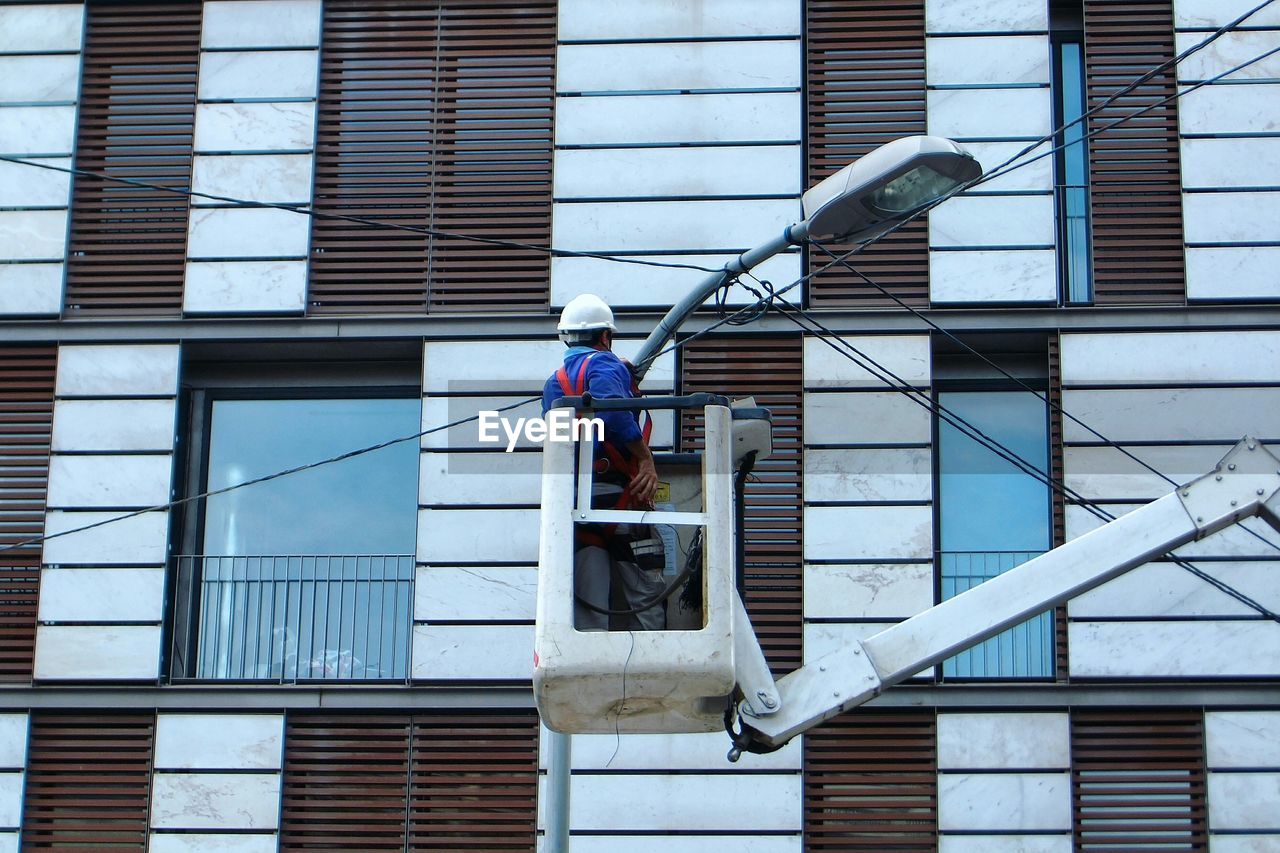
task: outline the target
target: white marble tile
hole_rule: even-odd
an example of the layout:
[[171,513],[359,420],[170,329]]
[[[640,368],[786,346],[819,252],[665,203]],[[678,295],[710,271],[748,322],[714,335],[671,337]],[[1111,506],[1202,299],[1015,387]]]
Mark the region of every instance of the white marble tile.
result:
[[75,512],[51,511],[46,514],[45,534],[59,533],[106,521],[110,522],[94,529],[50,539],[44,543],[43,557],[45,564],[56,565],[161,564],[165,561],[168,529],[168,513],[155,512],[127,518],[118,512]]
[[[536,509],[426,509],[419,512],[417,555],[420,561],[435,564],[503,562],[536,562],[538,547],[538,513]],[[500,537],[494,535],[494,531],[504,531]]]
[[[1180,62],[1177,67],[1179,82],[1193,82],[1210,79],[1224,73],[1280,46],[1280,31],[1241,31],[1225,33]],[[1223,80],[1274,80],[1280,77],[1280,54],[1275,54],[1233,72]],[[1176,52],[1180,55],[1206,39],[1205,33],[1177,33],[1176,37]]]
[[25,713],[0,713],[0,768],[17,770],[26,767],[28,738],[29,714]]
[[203,5],[202,48],[314,47],[319,45],[321,22],[321,0],[210,0]]
[[[1174,0],[1174,22],[1176,28],[1196,28],[1214,30],[1234,21],[1246,12],[1258,5],[1254,0]],[[1242,25],[1251,27],[1280,26],[1280,8],[1273,4],[1247,18]]]
[[[1069,602],[1069,612],[1072,618],[1083,619],[1102,617],[1175,617],[1254,616],[1256,612],[1227,594],[1216,589],[1175,564],[1153,563],[1137,568]],[[1275,574],[1267,563],[1219,562],[1210,567],[1213,575],[1272,609],[1280,608],[1280,590],[1271,581]]]
[[0,834],[0,853],[19,853],[20,847],[20,832],[5,832]]
[[302,313],[306,303],[307,261],[231,261],[189,262],[186,269],[186,283],[183,296],[185,312],[190,314],[219,313]]
[[1205,714],[1206,762],[1209,769],[1280,767],[1280,711],[1210,711]]
[[749,7],[736,0],[700,0],[696,4],[683,0],[649,0],[643,4],[629,0],[562,0],[559,4],[559,38],[564,41],[579,40],[708,38],[771,35],[800,35],[802,31],[801,8],[788,0],[753,0]]
[[50,463],[47,507],[53,508],[140,508],[165,503],[169,498],[173,461],[170,455],[139,455],[117,456],[71,455],[54,454]]
[[[1153,500],[1168,493],[1172,485],[1169,480],[1179,483],[1189,482],[1214,467],[1234,442],[1223,445],[1125,448],[1129,456],[1112,446],[1068,447],[1063,454],[1067,480],[1073,490],[1091,499]],[[1149,468],[1133,460],[1131,456],[1143,461]],[[1151,472],[1150,467],[1164,476]]]
[[28,210],[24,211],[0,211],[0,260],[39,261],[62,261],[66,252],[67,210]]
[[162,712],[158,715],[153,765],[156,769],[277,770],[281,768],[284,731],[284,717],[280,714],[176,713]]
[[1262,622],[1074,622],[1069,625],[1070,670],[1074,676],[1107,678],[1124,677],[1206,677],[1261,676],[1273,674],[1280,651],[1280,626]]
[[757,94],[641,95],[634,96],[561,98],[557,100],[555,137],[558,145],[609,143],[756,142],[799,142],[802,106],[799,94],[789,93]]
[[[70,178],[68,174],[18,163],[0,161],[0,207],[38,207],[65,206],[69,204]],[[33,158],[33,162],[64,168],[68,168],[73,164],[70,158]]]
[[[740,832],[799,831],[802,820],[802,786],[799,774],[764,774],[700,776],[696,774],[576,775],[571,779],[571,830],[656,831],[666,832],[732,830]],[[715,790],[715,796],[707,796],[708,790]]]
[[770,239],[801,218],[799,200],[787,199],[729,201],[709,200],[677,201],[557,203],[553,207],[552,244],[562,249],[613,252],[664,250],[682,251],[748,249]]
[[0,108],[0,154],[15,156],[32,155],[69,156],[74,152],[75,138],[76,108],[72,106],[11,106]]
[[51,622],[128,622],[157,623],[163,620],[165,580],[165,571],[160,568],[88,568],[82,569],[60,568],[44,568],[41,578],[39,620]]
[[1071,783],[1069,773],[945,774],[938,775],[938,826],[940,830],[1066,830],[1071,829]]
[[[424,505],[453,505],[538,504],[541,492],[541,455],[537,453],[443,453],[430,452],[422,454],[419,467],[419,504]],[[530,407],[531,412],[538,409]]]
[[[1204,539],[1189,543],[1172,552],[1186,560],[1206,557],[1235,559],[1272,558],[1275,551],[1261,540],[1252,536],[1250,532],[1255,532],[1270,540],[1274,535],[1272,528],[1264,522],[1256,518],[1250,518],[1222,530]],[[1080,506],[1068,505],[1066,513],[1067,540],[1076,538],[1101,525],[1103,521]],[[1117,503],[1109,506],[1108,510],[1115,516],[1124,515],[1137,507],[1132,504]]]
[[1055,204],[1052,196],[980,196],[953,197],[930,213],[928,226],[930,245],[936,247],[968,247],[981,246],[1020,247],[1052,247],[1055,242]]
[[1181,164],[1184,188],[1191,189],[1241,187],[1280,187],[1280,138],[1272,137],[1253,138],[1203,138],[1183,139],[1181,143]]
[[[564,345],[554,338],[554,323],[549,321],[546,339],[486,341],[427,341],[424,348],[424,393],[431,395],[462,391],[485,391],[493,393],[515,393],[540,392],[546,379],[561,362]],[[655,360],[641,387],[651,393],[673,388],[674,354],[667,354]],[[635,337],[615,341],[614,350],[622,359],[634,355],[642,341]]]
[[[193,171],[193,190],[201,193],[238,199],[271,203],[308,203],[311,197],[313,156],[309,155],[279,154],[261,155],[199,155],[194,158]],[[192,205],[206,205],[219,203],[208,199],[192,198]]]
[[204,101],[243,99],[279,100],[316,97],[318,66],[317,52],[313,50],[245,51],[205,52],[201,54],[198,97]]
[[931,439],[931,423],[928,411],[912,402],[908,397],[895,392],[811,393],[804,395],[804,440],[806,445],[867,443],[878,444],[907,443],[928,443]]
[[1050,78],[1050,62],[1048,37],[1043,35],[1030,36],[991,36],[926,38],[926,78],[929,85],[1049,84]]
[[62,307],[64,268],[62,263],[38,263],[34,264],[0,264],[0,314],[19,315],[58,315]]
[[806,565],[804,571],[804,616],[811,619],[826,618],[835,619],[906,618],[926,609],[934,604],[934,581],[932,563],[911,564]]
[[53,451],[86,450],[111,451],[169,451],[173,448],[176,404],[168,400],[78,400],[60,399],[55,402],[52,444]]
[[1064,769],[1070,766],[1068,716],[1064,713],[940,713],[937,721],[938,769],[972,770],[983,769],[1027,770],[1034,769]]
[[[619,740],[611,734],[590,734],[574,735],[572,743],[572,764],[575,772],[589,772],[609,769],[633,771],[702,770],[725,770],[727,763],[723,732],[685,734],[632,734]],[[800,771],[802,762],[801,738],[796,738],[777,752],[760,755],[743,755],[742,769],[761,770]],[[544,768],[548,762],[546,736],[548,732],[544,727],[540,741],[540,763]]]
[[1277,826],[1275,804],[1280,801],[1280,773],[1219,773],[1209,772],[1208,777],[1208,790],[1209,828],[1214,831],[1233,829],[1255,829],[1274,830]]
[[537,589],[537,569],[531,567],[457,568],[433,567],[418,567],[414,592],[415,598],[413,618],[418,621],[432,622],[438,621],[534,620]]
[[[668,269],[621,263],[593,258],[567,257],[551,259],[551,301],[553,306],[562,306],[577,295],[590,292],[600,296],[616,309],[622,306],[654,306],[665,310],[690,291],[707,273],[697,270]],[[779,254],[752,270],[754,277],[772,282],[780,288],[798,279],[801,274],[801,255],[797,252]],[[693,255],[646,255],[645,260],[693,265],[715,270],[732,258],[732,254]],[[742,286],[730,287],[726,305],[743,305],[755,302],[757,298]],[[792,290],[791,295],[797,299],[799,290]]]
[[1072,853],[1072,839],[1069,834],[1049,836],[1021,835],[944,835],[939,838],[938,853]]
[[[1038,190],[1050,191],[1054,184],[1053,161],[1052,156],[1031,159],[1047,151],[1049,144],[1045,141],[1026,154],[1015,159],[1013,164],[1028,163],[973,189],[972,193]],[[969,141],[962,146],[980,162],[985,174],[989,174],[1027,148],[1030,142],[1007,142]]]
[[118,345],[65,345],[60,348],[57,371],[56,392],[59,397],[94,396],[176,395],[179,348],[175,345],[122,344]]
[[305,258],[308,252],[311,218],[290,211],[273,209],[233,208],[197,208],[191,210],[190,215],[187,252],[190,259],[217,258]]
[[1280,192],[1221,192],[1189,194],[1183,196],[1184,230],[1186,243],[1246,243],[1275,240],[1275,223],[1280,220]]
[[0,55],[0,103],[40,103],[73,101],[77,100],[81,58],[77,55],[52,55],[6,56]]
[[804,457],[804,499],[808,502],[924,501],[932,498],[932,465],[929,449],[905,449],[809,450]]
[[0,772],[0,826],[11,827],[21,826],[23,810],[23,799],[24,773],[20,772]]
[[[484,449],[492,452],[484,454],[471,454],[475,458],[469,463],[449,458],[447,464],[459,471],[476,471],[496,474],[505,480],[509,474],[516,476],[511,465],[522,464],[515,457],[525,455],[504,453],[508,439],[499,425],[488,422],[483,428],[479,421],[471,421],[423,436],[422,447],[428,449]],[[508,395],[452,397],[428,396],[423,401],[421,421],[424,431],[440,424],[463,419],[482,411],[504,409],[527,398],[520,394]],[[503,412],[502,416],[513,422],[540,414],[541,402],[537,400]],[[537,503],[537,498],[530,501],[517,501],[509,496],[501,497],[491,494],[491,499],[483,502],[490,504]],[[532,451],[541,446],[519,435],[514,447]],[[452,504],[456,502],[447,497],[440,500],[422,500],[422,504]]]
[[158,773],[153,776],[151,824],[154,829],[273,829],[278,826],[280,786],[280,775],[276,773],[251,774],[183,773]]
[[555,151],[554,192],[557,199],[732,195],[737,196],[799,194],[801,190],[801,151],[799,146],[725,146],[689,148],[582,149]]
[[[802,837],[798,834],[746,836],[740,835],[700,835],[692,836],[661,835],[651,836],[622,834],[614,835],[605,834],[573,837],[573,853],[617,853],[624,850],[628,853],[703,853],[708,850],[732,850],[736,853],[802,853]],[[538,853],[546,853],[545,835],[538,835]],[[761,756],[751,755],[748,760],[755,760]]]
[[800,41],[682,42],[562,45],[557,52],[557,91],[572,93],[586,92],[714,90],[781,88],[800,88],[803,63]]
[[1271,133],[1280,130],[1280,114],[1272,110],[1258,109],[1258,105],[1264,103],[1276,103],[1280,96],[1280,82],[1234,86],[1222,85],[1204,87],[1190,91],[1183,87],[1179,88],[1178,112],[1179,126],[1181,134],[1238,134]]
[[525,681],[531,680],[534,625],[419,625],[413,627],[411,676],[418,680],[482,680]]
[[157,626],[75,626],[41,625],[37,628],[34,675],[37,680],[70,680],[79,681],[124,680],[154,681],[158,677],[161,639],[161,628]]
[[1055,252],[1051,250],[1019,250],[985,251],[965,251],[929,252],[931,300],[936,303],[1018,303],[1029,302],[1052,303],[1057,300],[1057,270]]
[[927,0],[925,7],[926,31],[930,33],[1004,32],[1043,31],[1048,30],[1048,10],[1046,4],[1016,0]]
[[46,52],[79,51],[81,47],[84,9],[84,3],[51,4],[33,3],[0,8],[0,52]]
[[1280,834],[1252,834],[1210,835],[1210,853],[1280,853]]
[[1269,300],[1280,298],[1280,247],[1226,247],[1222,248],[1187,248],[1186,256],[1187,295],[1190,300],[1225,300],[1234,299]]
[[931,90],[927,92],[928,133],[961,140],[1011,137],[1038,138],[1049,133],[1052,127],[1052,109],[1049,89],[1015,89]]
[[928,559],[932,550],[932,512],[929,507],[909,506],[861,506],[857,507],[805,507],[804,512],[804,555],[807,560],[827,560]]
[[315,104],[303,102],[272,103],[198,104],[196,110],[194,145],[196,152],[273,151],[289,151],[310,150],[314,147],[315,133]]
[[[1063,408],[1100,433],[1118,441],[1178,441],[1216,439],[1231,441],[1251,432],[1261,435],[1280,435],[1280,388],[1180,388],[1087,390],[1067,388],[1064,392]],[[1064,439],[1067,443],[1095,440],[1095,436],[1068,419],[1064,419]],[[1072,381],[1087,381],[1081,377]]]
[[[922,335],[844,335],[843,339],[905,382],[918,386],[927,385],[929,381],[930,363],[929,338]],[[804,384],[806,388],[844,388],[867,387],[879,389],[884,387],[884,383],[816,338],[806,337],[804,341]]]
[[276,834],[245,834],[151,833],[149,847],[150,853],[276,853],[278,846]]
[[1208,383],[1269,383],[1274,381],[1274,365],[1280,362],[1280,331],[1209,331],[1205,332],[1101,333],[1075,333],[1062,335],[1062,373],[1064,383],[1118,384],[1163,383],[1178,385]]

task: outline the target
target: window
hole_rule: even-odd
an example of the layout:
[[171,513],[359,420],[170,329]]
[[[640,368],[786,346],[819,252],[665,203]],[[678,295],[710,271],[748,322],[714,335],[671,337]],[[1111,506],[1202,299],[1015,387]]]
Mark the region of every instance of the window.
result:
[[[313,679],[402,680],[407,677],[414,573],[419,448],[416,441],[402,441],[371,452],[212,496],[195,504],[183,530],[184,555],[177,558],[173,673],[178,678],[290,681]],[[217,491],[257,478],[413,434],[420,430],[420,400],[417,387],[333,387],[312,389],[218,388],[192,392],[192,414],[194,491]]]
[[1089,144],[1086,138],[1087,126],[1085,121],[1066,127],[1069,123],[1078,121],[1086,111],[1082,7],[1077,3],[1067,2],[1053,5],[1052,41],[1055,126],[1066,128],[1055,137],[1055,145],[1062,146],[1055,159],[1055,194],[1060,293],[1063,304],[1088,304],[1092,302],[1092,276],[1090,252]]
[[[974,438],[968,431],[939,417],[936,444],[938,536],[938,562],[941,599],[951,598],[1052,548],[1050,488]],[[1046,402],[974,358],[957,355],[936,358],[937,400],[942,407],[1042,472],[1049,473],[1048,415]],[[947,660],[943,665],[943,678],[1052,677],[1054,673],[1054,615],[1049,611]],[[991,359],[1034,388],[1043,389],[1045,360],[1042,353],[1018,354],[1004,353]]]

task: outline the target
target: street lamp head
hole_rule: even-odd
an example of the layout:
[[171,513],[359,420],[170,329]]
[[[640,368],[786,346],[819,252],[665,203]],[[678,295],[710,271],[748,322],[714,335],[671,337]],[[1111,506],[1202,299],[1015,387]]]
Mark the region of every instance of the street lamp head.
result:
[[884,144],[824,180],[802,195],[802,207],[810,237],[861,241],[876,236],[924,207],[953,194],[982,175],[982,170],[976,159],[954,141],[935,136],[910,136]]

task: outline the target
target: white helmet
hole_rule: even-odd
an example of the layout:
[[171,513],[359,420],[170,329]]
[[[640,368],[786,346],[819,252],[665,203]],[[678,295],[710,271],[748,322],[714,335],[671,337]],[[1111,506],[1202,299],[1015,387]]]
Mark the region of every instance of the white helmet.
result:
[[561,340],[567,342],[587,337],[593,332],[606,329],[616,331],[613,319],[613,312],[605,301],[593,294],[581,294],[568,302],[562,311],[557,328]]

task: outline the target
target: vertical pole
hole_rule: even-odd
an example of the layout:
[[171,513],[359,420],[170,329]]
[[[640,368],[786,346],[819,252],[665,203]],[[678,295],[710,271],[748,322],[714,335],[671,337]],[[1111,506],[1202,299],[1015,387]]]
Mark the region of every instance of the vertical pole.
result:
[[544,853],[569,853],[570,778],[571,756],[571,736],[545,729],[548,745],[547,797],[545,817]]

